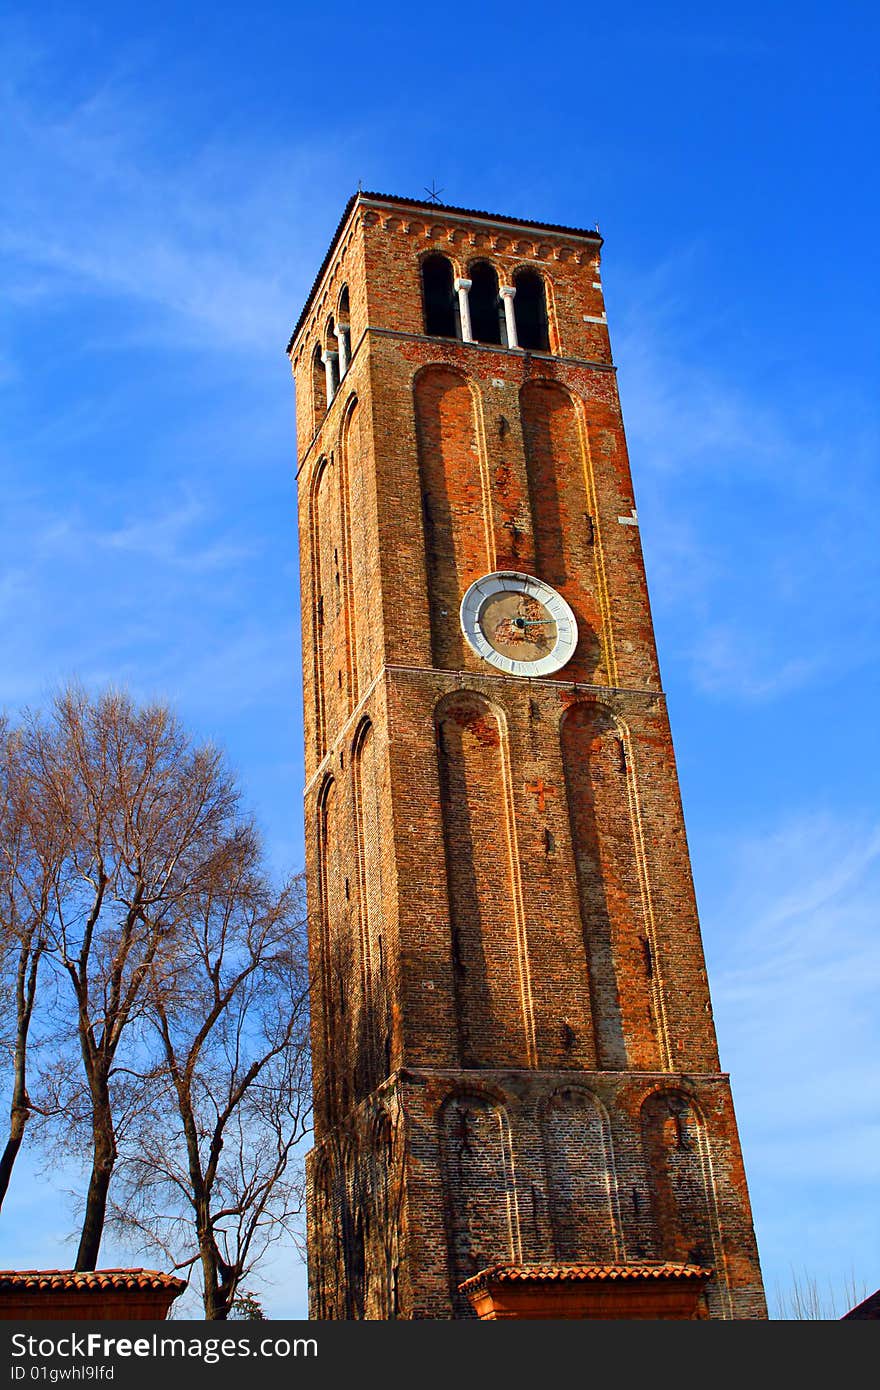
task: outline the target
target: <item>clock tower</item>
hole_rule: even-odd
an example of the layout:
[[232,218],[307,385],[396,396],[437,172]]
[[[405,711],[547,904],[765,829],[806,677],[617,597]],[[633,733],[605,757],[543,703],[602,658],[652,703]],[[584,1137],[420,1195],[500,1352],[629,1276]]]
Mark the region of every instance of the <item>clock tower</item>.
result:
[[766,1308],[728,1076],[720,1071],[667,712],[660,679],[600,276],[599,233],[359,191],[348,203],[288,346],[296,384],[306,763],[305,804],[316,1140],[307,1162],[310,1311],[313,1318],[646,1317],[765,1318]]

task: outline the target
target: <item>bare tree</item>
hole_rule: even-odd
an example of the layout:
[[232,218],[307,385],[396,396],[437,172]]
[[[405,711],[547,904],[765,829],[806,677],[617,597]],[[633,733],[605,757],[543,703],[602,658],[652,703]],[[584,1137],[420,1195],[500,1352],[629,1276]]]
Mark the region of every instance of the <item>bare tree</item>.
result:
[[[266,1246],[294,1224],[302,1209],[302,1176],[291,1157],[310,1120],[304,888],[301,877],[275,888],[263,866],[259,836],[241,809],[240,793],[216,747],[195,745],[165,706],[136,707],[126,695],[111,692],[94,699],[73,686],[60,694],[46,714],[26,714],[16,729],[0,723],[0,989],[5,997],[0,1042],[10,1061],[10,1137],[0,1161],[0,1201],[30,1121],[89,1167],[76,1269],[95,1269],[108,1212],[140,1244],[163,1249],[177,1269],[200,1263],[206,1317],[226,1319]],[[28,1073],[29,1040],[36,1019],[43,1050],[35,1081]]]
[[33,1107],[27,1081],[30,1034],[36,1003],[39,970],[46,943],[46,927],[53,903],[62,891],[59,871],[64,852],[58,842],[57,825],[46,823],[29,786],[20,733],[0,720],[0,987],[2,991],[2,1047],[11,1069],[9,1134],[0,1159],[0,1207],[5,1197]]
[[[94,700],[72,687],[58,696],[47,717],[27,716],[21,736],[30,795],[65,854],[44,935],[43,950],[72,990],[73,1020],[70,1031],[81,1061],[79,1076],[61,1064],[54,1077],[56,1121],[71,1148],[88,1144],[90,1174],[75,1268],[95,1269],[104,1227],[110,1183],[118,1155],[120,1124],[130,1125],[148,1099],[137,1050],[154,969],[160,957],[165,973],[172,974],[176,945],[227,847],[249,831],[240,814],[238,791],[216,747],[194,745],[171,712],[160,704],[138,709],[126,695],[110,692]],[[122,1056],[124,1039],[135,1058]]]
[[865,1284],[859,1282],[852,1269],[844,1279],[836,1284],[830,1278],[823,1289],[816,1277],[804,1271],[799,1275],[792,1266],[789,1285],[783,1289],[777,1281],[775,1289],[776,1318],[783,1320],[841,1320],[848,1311],[868,1296],[868,1290]]
[[257,842],[244,837],[230,850],[201,901],[201,911],[183,926],[171,974],[158,960],[154,968],[150,1011],[160,1044],[159,1062],[151,1074],[153,1106],[144,1112],[120,1165],[122,1199],[115,1204],[115,1217],[123,1230],[136,1231],[145,1246],[158,1246],[177,1270],[200,1263],[205,1318],[228,1319],[243,1282],[271,1241],[292,1228],[303,1203],[301,1171],[290,1164],[295,1146],[304,1135],[310,1117],[304,887],[300,876],[275,893],[260,872]]

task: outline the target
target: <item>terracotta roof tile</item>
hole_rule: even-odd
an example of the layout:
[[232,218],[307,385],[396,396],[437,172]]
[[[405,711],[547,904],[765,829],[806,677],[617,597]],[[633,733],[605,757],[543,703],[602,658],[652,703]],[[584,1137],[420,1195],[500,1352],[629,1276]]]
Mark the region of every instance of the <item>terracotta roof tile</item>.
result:
[[69,1270],[0,1270],[0,1291],[9,1291],[19,1289],[58,1289],[90,1291],[98,1289],[127,1290],[136,1289],[146,1290],[175,1289],[180,1293],[186,1286],[186,1282],[172,1275],[156,1271],[137,1268],[124,1269],[109,1269],[81,1272]]
[[515,1281],[553,1282],[558,1281],[593,1281],[671,1279],[707,1279],[712,1273],[712,1269],[699,1265],[668,1262],[643,1261],[624,1264],[573,1263],[567,1264],[498,1264],[483,1270],[460,1285],[460,1290],[466,1292],[491,1283],[503,1283]]

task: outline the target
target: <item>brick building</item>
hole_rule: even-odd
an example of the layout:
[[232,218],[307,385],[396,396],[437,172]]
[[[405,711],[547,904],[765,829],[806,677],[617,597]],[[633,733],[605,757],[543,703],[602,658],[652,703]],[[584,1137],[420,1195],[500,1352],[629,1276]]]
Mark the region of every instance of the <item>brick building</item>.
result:
[[306,761],[305,809],[313,1014],[315,1145],[307,1164],[310,1306],[313,1318],[446,1318],[512,1316],[765,1318],[766,1308],[730,1088],[719,1065],[670,732],[661,684],[600,276],[598,233],[360,192],[349,201],[288,347],[296,384]]
[[186,1288],[186,1281],[165,1273],[137,1268],[88,1271],[60,1270],[0,1270],[0,1320],[31,1321],[161,1320],[168,1317],[171,1305]]

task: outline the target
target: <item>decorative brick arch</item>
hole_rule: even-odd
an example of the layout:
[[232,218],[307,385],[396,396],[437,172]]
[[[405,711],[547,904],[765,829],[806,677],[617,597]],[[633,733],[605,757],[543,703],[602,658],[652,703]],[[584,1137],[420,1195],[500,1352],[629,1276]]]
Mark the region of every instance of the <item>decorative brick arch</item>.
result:
[[503,1036],[509,1056],[523,1066],[533,1065],[535,1056],[534,1025],[505,719],[503,713],[478,693],[464,689],[443,697],[434,709],[450,918],[452,964],[455,983],[459,1057],[465,1067],[489,1065]]
[[345,964],[338,957],[340,948],[338,919],[343,895],[341,884],[338,784],[332,774],[328,774],[321,784],[316,802],[318,869],[318,911],[320,926],[320,1023],[327,1062],[327,1074],[321,1102],[330,1115],[338,1114],[345,1101],[337,1063],[339,1054],[334,1052],[331,1045],[339,1025],[340,1003],[340,973]]
[[661,1047],[662,1019],[658,1017],[659,965],[653,934],[640,828],[634,817],[629,779],[636,774],[628,735],[619,717],[609,707],[592,700],[579,700],[568,706],[560,722],[560,739],[595,1034],[597,1060],[601,1069],[635,1068],[648,1071],[664,1064]]
[[315,471],[310,496],[310,524],[313,609],[313,645],[317,702],[316,715],[316,750],[319,760],[327,751],[327,726],[335,727],[349,715],[352,704],[351,619],[349,587],[349,552],[347,487],[342,460],[332,455],[322,457]]
[[381,630],[381,594],[373,574],[371,537],[375,523],[375,505],[371,455],[364,434],[364,408],[356,393],[352,393],[345,404],[340,431],[340,452],[345,506],[345,532],[348,556],[349,584],[348,628],[350,636],[350,680],[352,709],[378,670],[380,655],[378,648]]
[[339,1317],[340,1259],[339,1227],[336,1217],[336,1185],[330,1146],[326,1144],[318,1151],[313,1176],[313,1198],[316,1214],[320,1217],[310,1249],[311,1279],[315,1289],[316,1315],[318,1319],[335,1319]]
[[446,1218],[451,1297],[456,1317],[474,1316],[468,1300],[458,1292],[461,1282],[494,1263],[521,1259],[521,1242],[510,1125],[506,1107],[496,1094],[487,1089],[461,1088],[448,1097],[438,1113]]
[[312,659],[315,696],[314,703],[314,732],[316,757],[319,762],[326,752],[326,719],[324,677],[324,606],[322,588],[321,550],[322,542],[319,497],[328,465],[327,456],[321,456],[315,466],[309,490],[309,523],[310,543],[309,552],[311,575],[312,615]]
[[536,575],[561,592],[574,611],[578,625],[578,645],[574,656],[560,674],[560,679],[606,684],[607,662],[602,647],[604,593],[597,558],[593,519],[596,509],[581,403],[561,384],[541,377],[528,380],[520,390],[519,404],[533,528]]
[[422,308],[422,325],[426,335],[451,339],[461,339],[461,327],[454,285],[457,277],[455,261],[443,251],[431,246],[418,257],[418,269]]
[[357,909],[361,947],[361,1016],[358,1029],[358,1098],[369,1094],[391,1070],[391,1019],[387,988],[387,941],[383,936],[385,918],[383,880],[382,806],[387,796],[383,762],[371,720],[365,716],[358,724],[352,743],[352,762],[355,804],[355,831],[357,862]]
[[463,372],[437,363],[419,370],[412,382],[423,511],[424,542],[430,603],[433,665],[457,670],[465,665],[464,639],[457,619],[462,595],[475,579],[492,569],[491,521],[488,504],[488,486],[482,454],[476,399],[470,382]]
[[717,1199],[709,1138],[704,1115],[695,1097],[681,1086],[659,1086],[650,1091],[639,1108],[643,1159],[647,1170],[657,1258],[715,1267],[714,1287],[709,1290],[709,1300],[720,1303],[721,1316],[731,1316],[730,1294],[720,1232]]
[[620,1257],[620,1223],[615,1162],[609,1120],[605,1108],[595,1093],[581,1085],[573,1084],[556,1088],[541,1104],[540,1117],[554,1258],[562,1263],[575,1261],[616,1262]]
[[327,409],[326,375],[322,359],[322,347],[320,342],[316,342],[309,356],[310,366],[311,401],[312,415],[312,435],[316,434],[319,428]]
[[[552,279],[533,263],[521,264],[512,269],[509,282],[516,290],[514,308],[517,324],[518,346],[526,351],[553,352],[558,339],[555,329],[555,315],[553,311]],[[532,304],[527,287],[530,282],[536,282],[540,296]]]

